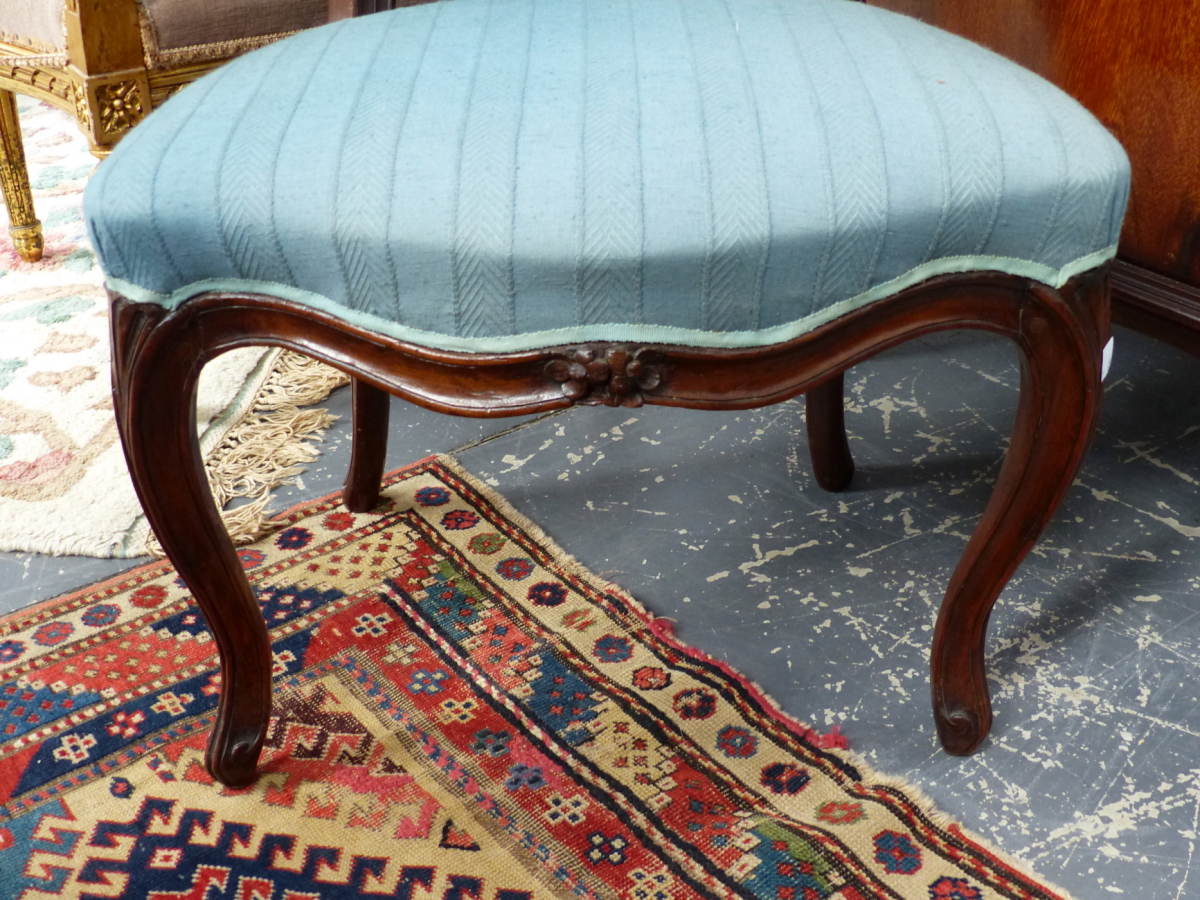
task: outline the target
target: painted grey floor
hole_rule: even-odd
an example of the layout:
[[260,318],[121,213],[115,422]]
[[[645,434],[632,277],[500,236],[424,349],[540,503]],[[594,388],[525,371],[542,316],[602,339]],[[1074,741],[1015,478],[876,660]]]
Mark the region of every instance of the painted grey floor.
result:
[[[939,597],[990,490],[1015,409],[1017,376],[1014,352],[1003,342],[979,335],[947,334],[912,343],[849,372],[847,420],[859,472],[848,492],[834,496],[817,489],[809,471],[800,400],[753,412],[581,409],[516,422],[456,420],[394,405],[390,464],[399,465],[430,452],[453,451],[468,470],[484,478],[591,569],[627,588],[655,613],[674,618],[680,638],[723,658],[765,687],[792,714],[822,729],[836,723],[876,769],[918,783],[945,810],[1079,897],[1200,898],[1200,862],[1193,866],[1200,834],[1200,617],[1191,605],[1200,577],[1196,556],[1200,528],[1200,362],[1141,336],[1121,331],[1099,433],[1081,475],[1044,537],[1003,594],[990,627],[989,666],[996,716],[992,737],[972,759],[951,759],[937,748],[928,700],[928,647]],[[129,563],[0,554],[0,609],[33,603],[125,568]],[[327,442],[328,453],[295,486],[281,493],[280,504],[334,490],[345,472],[346,420]],[[331,403],[335,413],[347,411],[343,395]]]

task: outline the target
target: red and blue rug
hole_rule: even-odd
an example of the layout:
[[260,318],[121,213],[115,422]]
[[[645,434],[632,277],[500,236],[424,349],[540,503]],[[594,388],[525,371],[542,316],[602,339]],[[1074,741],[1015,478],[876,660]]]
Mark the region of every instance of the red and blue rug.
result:
[[390,475],[382,505],[370,514],[349,514],[335,495],[286,512],[272,536],[239,551],[272,632],[277,680],[274,713],[257,784],[235,792],[212,782],[201,762],[220,684],[214,646],[186,589],[166,563],[152,564],[0,621],[0,897],[285,900],[396,897],[405,900],[685,900],[689,898],[981,900],[1065,897],[929,809],[911,790],[868,772],[830,736],[822,737],[782,715],[754,687],[719,662],[681,646],[627,594],[583,570],[502,500],[443,459],[430,459]]

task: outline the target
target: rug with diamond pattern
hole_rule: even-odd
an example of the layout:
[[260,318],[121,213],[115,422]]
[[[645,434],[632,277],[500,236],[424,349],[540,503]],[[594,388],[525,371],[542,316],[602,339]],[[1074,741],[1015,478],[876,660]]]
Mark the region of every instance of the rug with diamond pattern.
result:
[[101,897],[278,900],[387,896],[415,900],[464,900],[749,898],[753,900],[1063,898],[1059,893],[936,813],[904,786],[866,771],[835,734],[822,736],[783,716],[750,684],[716,661],[683,647],[626,593],[581,569],[533,525],[447,460],[431,458],[389,475],[383,503],[370,514],[349,514],[335,495],[286,512],[272,536],[239,551],[272,632],[277,682],[274,711],[258,782],[246,790],[222,789],[203,769],[203,749],[220,688],[214,646],[186,589],[166,563],[155,563],[0,621],[0,897],[11,898]]

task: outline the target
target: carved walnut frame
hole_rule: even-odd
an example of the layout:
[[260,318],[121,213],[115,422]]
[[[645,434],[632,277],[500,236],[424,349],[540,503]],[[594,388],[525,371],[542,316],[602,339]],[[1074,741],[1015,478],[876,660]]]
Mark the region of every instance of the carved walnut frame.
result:
[[243,786],[253,781],[271,707],[271,658],[267,628],[206,484],[195,429],[196,384],[202,365],[226,350],[249,345],[273,345],[309,354],[353,377],[353,445],[343,498],[350,510],[367,511],[377,503],[387,438],[388,392],[435,411],[480,417],[538,413],[578,404],[656,404],[707,409],[751,409],[807,393],[807,427],[817,481],[828,490],[841,490],[854,472],[842,421],[843,371],[864,359],[913,337],[948,328],[977,328],[1011,337],[1021,350],[1021,388],[1014,430],[993,493],[949,583],[933,636],[931,680],[935,721],[943,746],[952,754],[970,754],[989,732],[992,715],[984,667],[985,628],[996,597],[1043,529],[1075,474],[1095,426],[1101,392],[1099,365],[1109,326],[1108,268],[1084,273],[1059,290],[1016,276],[982,273],[938,277],[863,308],[786,343],[748,350],[596,343],[501,354],[476,354],[435,350],[388,338],[287,300],[259,295],[206,292],[170,311],[112,294],[113,380],[118,423],[135,488],[162,546],[196,598],[219,647],[223,691],[205,759],[212,775],[227,786]]

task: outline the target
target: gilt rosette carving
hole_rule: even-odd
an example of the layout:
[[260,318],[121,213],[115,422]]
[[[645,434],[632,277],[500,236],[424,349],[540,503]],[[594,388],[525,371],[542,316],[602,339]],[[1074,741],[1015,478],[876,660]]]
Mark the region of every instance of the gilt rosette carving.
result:
[[147,109],[142,86],[137,80],[116,80],[106,83],[77,83],[73,86],[77,117],[83,130],[90,135],[94,144],[104,145],[121,136],[145,117]]
[[645,348],[631,348],[624,346],[597,345],[569,349],[548,362],[545,368],[546,374],[554,381],[560,383],[563,395],[578,404],[639,407],[644,403],[643,393],[652,391],[662,383],[660,354]]
[[99,110],[99,118],[100,130],[106,135],[116,135],[129,129],[145,116],[140,87],[136,81],[127,81],[100,85],[96,89],[96,98]]

